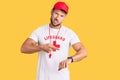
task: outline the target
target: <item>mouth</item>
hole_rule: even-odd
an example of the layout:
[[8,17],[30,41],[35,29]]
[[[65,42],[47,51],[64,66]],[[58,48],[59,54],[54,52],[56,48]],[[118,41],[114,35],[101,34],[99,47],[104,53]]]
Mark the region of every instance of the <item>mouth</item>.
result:
[[57,18],[56,20],[55,18],[54,22],[58,22]]
[[56,24],[60,23],[59,22],[59,21],[55,19],[54,22]]
[[50,19],[52,24],[52,25],[57,26],[61,25],[60,24],[58,20],[56,19],[52,19],[54,20]]
[[57,23],[59,22],[55,20],[54,22]]

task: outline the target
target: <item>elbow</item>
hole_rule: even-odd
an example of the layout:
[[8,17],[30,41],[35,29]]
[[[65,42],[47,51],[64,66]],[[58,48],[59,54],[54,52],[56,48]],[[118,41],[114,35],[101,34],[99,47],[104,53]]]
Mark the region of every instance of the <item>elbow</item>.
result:
[[25,49],[22,47],[21,46],[20,52],[22,53],[26,53]]
[[24,50],[21,49],[20,51],[21,53],[25,53]]
[[87,52],[84,52],[83,57],[86,58],[87,56]]
[[22,47],[21,47],[20,52],[24,54],[29,54],[34,53],[26,48]]

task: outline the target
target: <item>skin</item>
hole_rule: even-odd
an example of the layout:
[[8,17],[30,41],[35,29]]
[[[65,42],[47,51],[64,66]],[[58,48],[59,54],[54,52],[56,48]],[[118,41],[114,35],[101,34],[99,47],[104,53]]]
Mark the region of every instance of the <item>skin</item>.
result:
[[[42,50],[42,51],[46,51],[48,53],[54,50],[59,50],[59,49],[51,44],[45,44],[43,45],[39,44],[33,40],[29,38],[25,40],[21,47],[21,53],[31,54]],[[51,12],[51,16],[50,20],[51,20],[50,24],[49,24],[51,28],[58,29],[59,29],[61,25],[67,14],[64,12],[60,10],[52,10]],[[73,57],[73,61],[76,62],[77,62],[81,60],[87,56],[87,52],[86,52],[85,48],[81,42],[79,42],[72,45],[72,46],[75,51],[76,51],[75,55],[71,56]],[[71,63],[71,59],[67,59],[62,61],[59,63],[58,71],[59,71],[65,68]]]

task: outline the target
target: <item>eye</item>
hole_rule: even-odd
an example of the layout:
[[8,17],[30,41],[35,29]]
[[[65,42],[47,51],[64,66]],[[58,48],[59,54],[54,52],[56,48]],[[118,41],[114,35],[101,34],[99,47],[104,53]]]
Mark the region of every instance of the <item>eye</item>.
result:
[[61,17],[64,17],[64,15],[61,15]]

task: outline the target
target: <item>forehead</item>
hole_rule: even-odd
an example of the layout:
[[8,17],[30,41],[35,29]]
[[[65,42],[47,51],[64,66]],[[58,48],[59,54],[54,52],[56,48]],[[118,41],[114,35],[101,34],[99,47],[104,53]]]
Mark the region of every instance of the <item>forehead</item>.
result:
[[64,11],[60,10],[58,10],[54,9],[53,12],[58,13],[61,15],[66,15],[66,13]]

